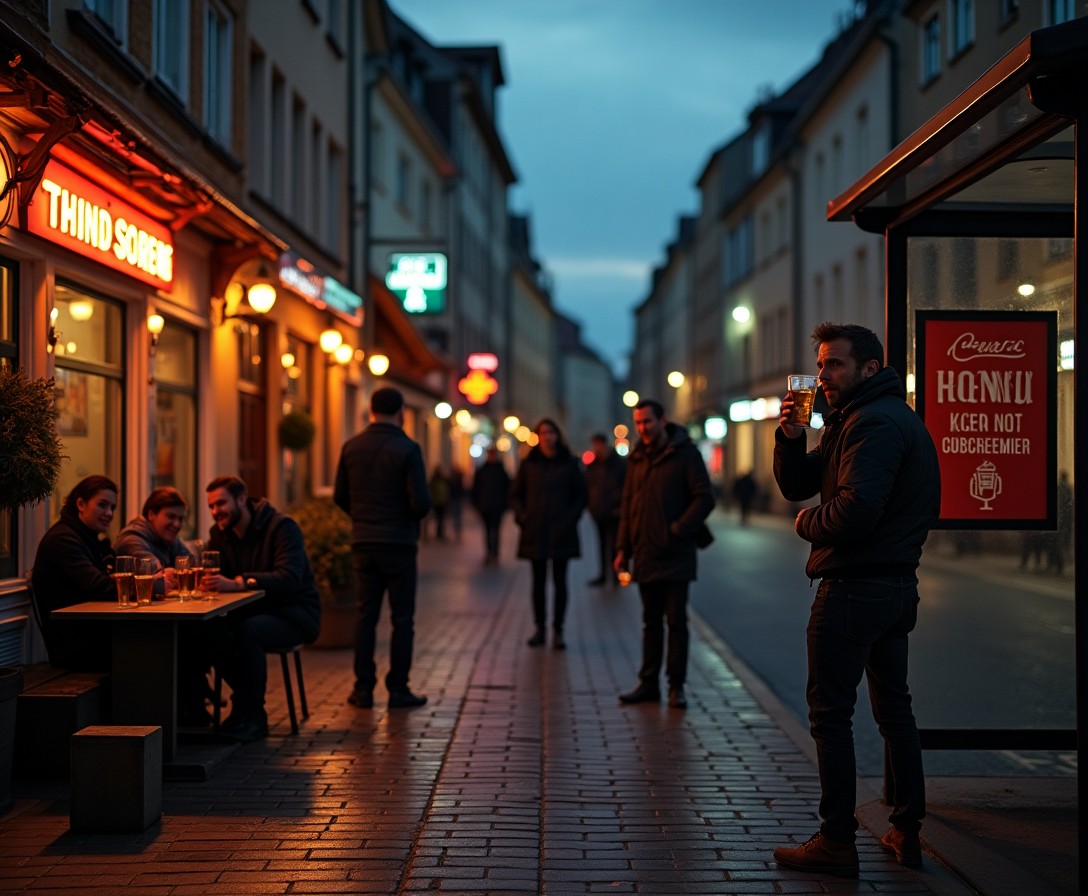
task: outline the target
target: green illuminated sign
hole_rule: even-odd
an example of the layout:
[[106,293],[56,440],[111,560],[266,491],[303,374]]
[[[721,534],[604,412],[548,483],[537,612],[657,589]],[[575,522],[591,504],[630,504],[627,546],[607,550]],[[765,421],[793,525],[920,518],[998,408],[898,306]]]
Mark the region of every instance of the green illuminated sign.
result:
[[438,253],[397,253],[390,256],[385,282],[386,286],[401,302],[406,312],[413,314],[436,314],[444,311],[447,285],[447,260],[445,255]]

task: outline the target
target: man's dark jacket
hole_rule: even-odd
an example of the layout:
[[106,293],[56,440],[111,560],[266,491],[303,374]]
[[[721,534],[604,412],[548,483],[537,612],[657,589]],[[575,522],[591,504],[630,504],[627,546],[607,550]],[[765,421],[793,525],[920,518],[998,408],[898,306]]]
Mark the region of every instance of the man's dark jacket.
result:
[[828,414],[816,448],[806,452],[806,438],[791,439],[778,427],[774,457],[774,474],[785,499],[800,502],[820,493],[820,505],[802,510],[794,528],[812,546],[805,573],[811,578],[850,578],[911,575],[916,570],[927,534],[938,518],[940,507],[940,475],[935,447],[922,422],[906,402],[902,383],[894,368],[884,368],[863,383],[849,404]]
[[591,461],[586,467],[585,474],[588,496],[588,511],[594,519],[603,522],[618,518],[626,472],[626,462],[624,458],[610,450],[604,458]]
[[715,505],[712,488],[703,458],[682,427],[668,422],[665,428],[666,441],[663,447],[649,450],[640,440],[629,455],[616,546],[630,561],[633,578],[640,583],[695,580],[697,566],[695,537]]
[[247,501],[252,520],[240,539],[232,529],[224,531],[215,526],[211,528],[206,547],[220,552],[221,574],[228,577],[242,576],[248,587],[264,590],[266,596],[242,609],[245,615],[268,613],[289,619],[296,623],[304,640],[312,640],[317,637],[320,620],[320,604],[300,527],[291,517],[277,510],[264,498]]
[[352,519],[351,546],[395,545],[415,547],[419,538],[419,521],[430,511],[432,502],[420,447],[396,423],[372,422],[365,430],[349,439],[342,448],[335,479],[334,500]]
[[574,558],[581,555],[577,525],[586,505],[586,489],[584,476],[578,462],[564,446],[560,445],[554,458],[547,457],[538,446],[534,446],[519,467],[510,491],[510,504],[521,531],[517,554],[521,558],[533,560]]

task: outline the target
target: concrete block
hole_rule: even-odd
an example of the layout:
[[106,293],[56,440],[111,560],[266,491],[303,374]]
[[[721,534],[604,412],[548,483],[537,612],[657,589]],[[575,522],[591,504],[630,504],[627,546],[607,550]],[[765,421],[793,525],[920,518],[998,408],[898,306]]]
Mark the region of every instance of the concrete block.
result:
[[108,675],[101,673],[65,673],[33,686],[29,686],[19,695],[15,747],[15,767],[18,772],[67,778],[69,774],[70,738],[76,732],[88,726],[100,724],[106,717]]
[[85,833],[139,833],[158,821],[162,813],[163,734],[161,726],[88,726],[71,736],[71,795],[70,824],[73,831]]

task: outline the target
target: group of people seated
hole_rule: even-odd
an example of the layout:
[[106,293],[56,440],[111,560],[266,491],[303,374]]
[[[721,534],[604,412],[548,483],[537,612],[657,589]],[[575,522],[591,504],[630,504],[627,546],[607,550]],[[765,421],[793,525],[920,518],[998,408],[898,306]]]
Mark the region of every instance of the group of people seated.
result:
[[[204,587],[222,592],[261,589],[265,596],[210,622],[182,624],[178,635],[178,723],[189,727],[210,725],[208,672],[213,665],[231,689],[231,713],[219,730],[244,743],[266,736],[268,728],[264,704],[267,675],[266,650],[313,641],[318,635],[320,606],[301,530],[291,517],[276,510],[266,499],[252,499],[242,478],[228,474],[210,481],[205,494],[213,522],[205,547],[220,552],[220,573],[201,582]],[[52,610],[87,601],[116,600],[116,589],[111,576],[116,556],[153,557],[157,565],[155,590],[161,596],[176,587],[175,559],[192,553],[180,536],[190,506],[176,487],[158,487],[150,493],[139,516],[128,522],[111,545],[107,535],[117,508],[119,488],[106,476],[91,475],[78,482],[65,499],[58,519],[39,544],[32,574],[33,597],[51,664],[71,670],[102,671],[110,669],[110,631],[105,624],[58,622],[49,618]]]

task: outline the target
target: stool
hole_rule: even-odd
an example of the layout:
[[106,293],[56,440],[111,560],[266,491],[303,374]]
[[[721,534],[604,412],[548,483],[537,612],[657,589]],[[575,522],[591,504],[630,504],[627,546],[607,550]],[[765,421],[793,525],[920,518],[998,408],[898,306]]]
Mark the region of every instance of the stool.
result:
[[57,670],[58,674],[24,689],[18,698],[15,737],[15,764],[19,771],[68,778],[70,769],[71,736],[84,728],[100,724],[108,718],[107,712],[109,676],[103,673],[88,673],[80,672],[62,673]]
[[[293,654],[299,695],[299,700],[303,720],[309,719],[309,713],[305,690],[301,659],[301,650],[304,644],[297,644],[292,646],[267,648],[266,653],[278,655],[280,657],[292,734],[299,734],[299,724],[295,706],[288,656]],[[222,700],[222,680],[220,671],[217,667],[214,672],[214,700],[213,713],[215,730],[219,729]]]
[[70,823],[72,831],[88,833],[140,833],[160,819],[162,811],[163,739],[161,726],[96,726],[87,726],[71,736],[71,792]]

